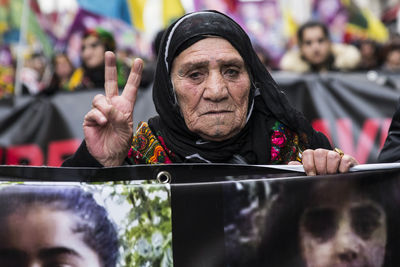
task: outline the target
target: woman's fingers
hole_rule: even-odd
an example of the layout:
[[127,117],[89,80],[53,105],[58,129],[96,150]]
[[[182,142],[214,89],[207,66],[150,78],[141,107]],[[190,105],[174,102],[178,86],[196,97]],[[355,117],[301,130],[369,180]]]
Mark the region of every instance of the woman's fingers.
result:
[[320,175],[325,175],[327,172],[327,163],[328,165],[327,158],[328,150],[324,149],[317,149],[313,151],[314,155],[314,161],[315,165],[316,173]]
[[123,97],[131,103],[134,104],[136,99],[137,93],[137,91],[139,87],[142,75],[143,66],[143,62],[141,58],[136,58],[132,66],[127,82],[123,91],[121,95]]
[[327,174],[334,174],[338,172],[338,169],[341,162],[341,157],[338,153],[334,151],[328,150],[327,155],[327,165],[326,170],[327,168]]
[[108,121],[106,116],[99,110],[97,108],[93,108],[85,115],[84,120],[83,126],[85,127],[102,126],[106,125]]
[[342,156],[338,153],[334,151],[330,150],[322,149],[318,149],[314,150],[308,149],[303,152],[302,157],[302,161],[303,167],[307,175],[313,176],[316,175],[334,174],[339,172],[342,173],[348,172],[350,168],[358,164],[357,160],[350,156],[346,154]]
[[339,172],[343,173],[348,172],[350,168],[359,164],[357,160],[351,156],[345,154],[341,159],[339,167]]
[[111,98],[114,96],[118,96],[118,89],[116,61],[116,58],[113,52],[109,51],[106,51],[105,54],[105,85],[104,83],[105,89],[105,94],[107,98]]
[[304,151],[302,155],[302,162],[304,170],[308,176],[313,176],[317,174],[315,162],[314,164],[314,150],[308,149]]

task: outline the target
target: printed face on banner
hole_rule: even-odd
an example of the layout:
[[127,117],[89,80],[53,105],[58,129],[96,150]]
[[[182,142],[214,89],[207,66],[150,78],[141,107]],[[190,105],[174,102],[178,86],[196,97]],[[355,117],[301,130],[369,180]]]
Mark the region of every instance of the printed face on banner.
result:
[[400,258],[397,252],[400,245],[400,217],[397,212],[400,202],[398,191],[400,173],[380,174],[351,173],[341,177],[322,177],[298,179],[297,178],[282,180],[278,179],[256,180],[243,180],[223,184],[224,204],[224,235],[227,266],[288,267],[296,266],[307,267],[367,267],[400,266]]
[[102,267],[98,254],[84,242],[82,233],[78,231],[79,227],[79,220],[76,215],[69,212],[50,209],[40,205],[16,211],[2,219],[2,226],[0,229],[0,261],[0,265],[5,267],[12,266],[18,266],[22,267],[27,266],[49,266]]
[[123,184],[111,182],[100,184],[73,183],[66,185],[48,182],[24,184],[0,183],[0,267],[36,267],[59,266],[84,267],[108,267],[156,265],[162,262],[167,266],[172,266],[172,228],[171,221],[170,192],[169,186],[140,181],[136,181]]
[[381,205],[370,199],[354,191],[349,184],[337,184],[333,186],[330,183],[330,188],[326,187],[321,187],[317,193],[312,197],[312,203],[306,208],[301,216],[299,229],[301,252],[302,256],[307,266],[312,267],[345,266],[360,266],[377,267],[383,265],[387,235],[386,215]]

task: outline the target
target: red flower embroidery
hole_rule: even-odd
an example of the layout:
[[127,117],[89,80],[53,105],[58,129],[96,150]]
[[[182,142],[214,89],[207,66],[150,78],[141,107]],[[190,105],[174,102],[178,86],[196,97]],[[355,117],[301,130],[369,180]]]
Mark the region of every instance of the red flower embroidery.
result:
[[271,161],[275,161],[278,160],[279,152],[280,151],[275,148],[276,147],[271,147]]
[[284,146],[286,142],[286,137],[282,132],[278,131],[274,131],[272,135],[271,140],[273,145],[276,145],[280,147],[284,147]]

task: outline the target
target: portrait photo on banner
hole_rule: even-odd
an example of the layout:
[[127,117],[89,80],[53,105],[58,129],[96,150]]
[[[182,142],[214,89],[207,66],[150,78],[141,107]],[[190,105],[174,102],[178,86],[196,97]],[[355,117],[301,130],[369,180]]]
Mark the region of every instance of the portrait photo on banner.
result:
[[119,267],[126,266],[173,266],[172,249],[172,236],[170,194],[169,186],[157,184],[147,181],[105,182],[90,183],[68,182],[4,182],[0,184],[0,222],[2,226],[0,230],[0,266],[7,267],[15,266],[26,267],[38,264],[33,266]]
[[398,170],[389,171],[355,172],[340,176],[309,178],[300,177],[284,179],[257,179],[237,181],[224,184],[223,189],[225,258],[226,266],[269,266],[274,267],[297,266],[303,267],[356,266],[381,267],[400,266],[400,257],[397,249],[400,245],[400,215],[398,211],[400,204],[400,196],[398,192],[400,185],[400,174]]

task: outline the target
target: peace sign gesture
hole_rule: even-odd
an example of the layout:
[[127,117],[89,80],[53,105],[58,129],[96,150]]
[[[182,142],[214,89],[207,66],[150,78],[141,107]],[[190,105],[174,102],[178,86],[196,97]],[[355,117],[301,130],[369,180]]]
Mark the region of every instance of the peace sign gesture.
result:
[[92,102],[92,108],[86,115],[84,119],[83,128],[86,143],[89,153],[104,166],[120,166],[123,162],[128,153],[133,133],[133,112],[136,99],[137,93],[141,78],[143,66],[143,61],[137,57],[133,64],[127,82],[121,95],[119,95],[117,77],[116,59],[113,52],[107,51],[105,54],[105,96],[100,94],[96,95]]

